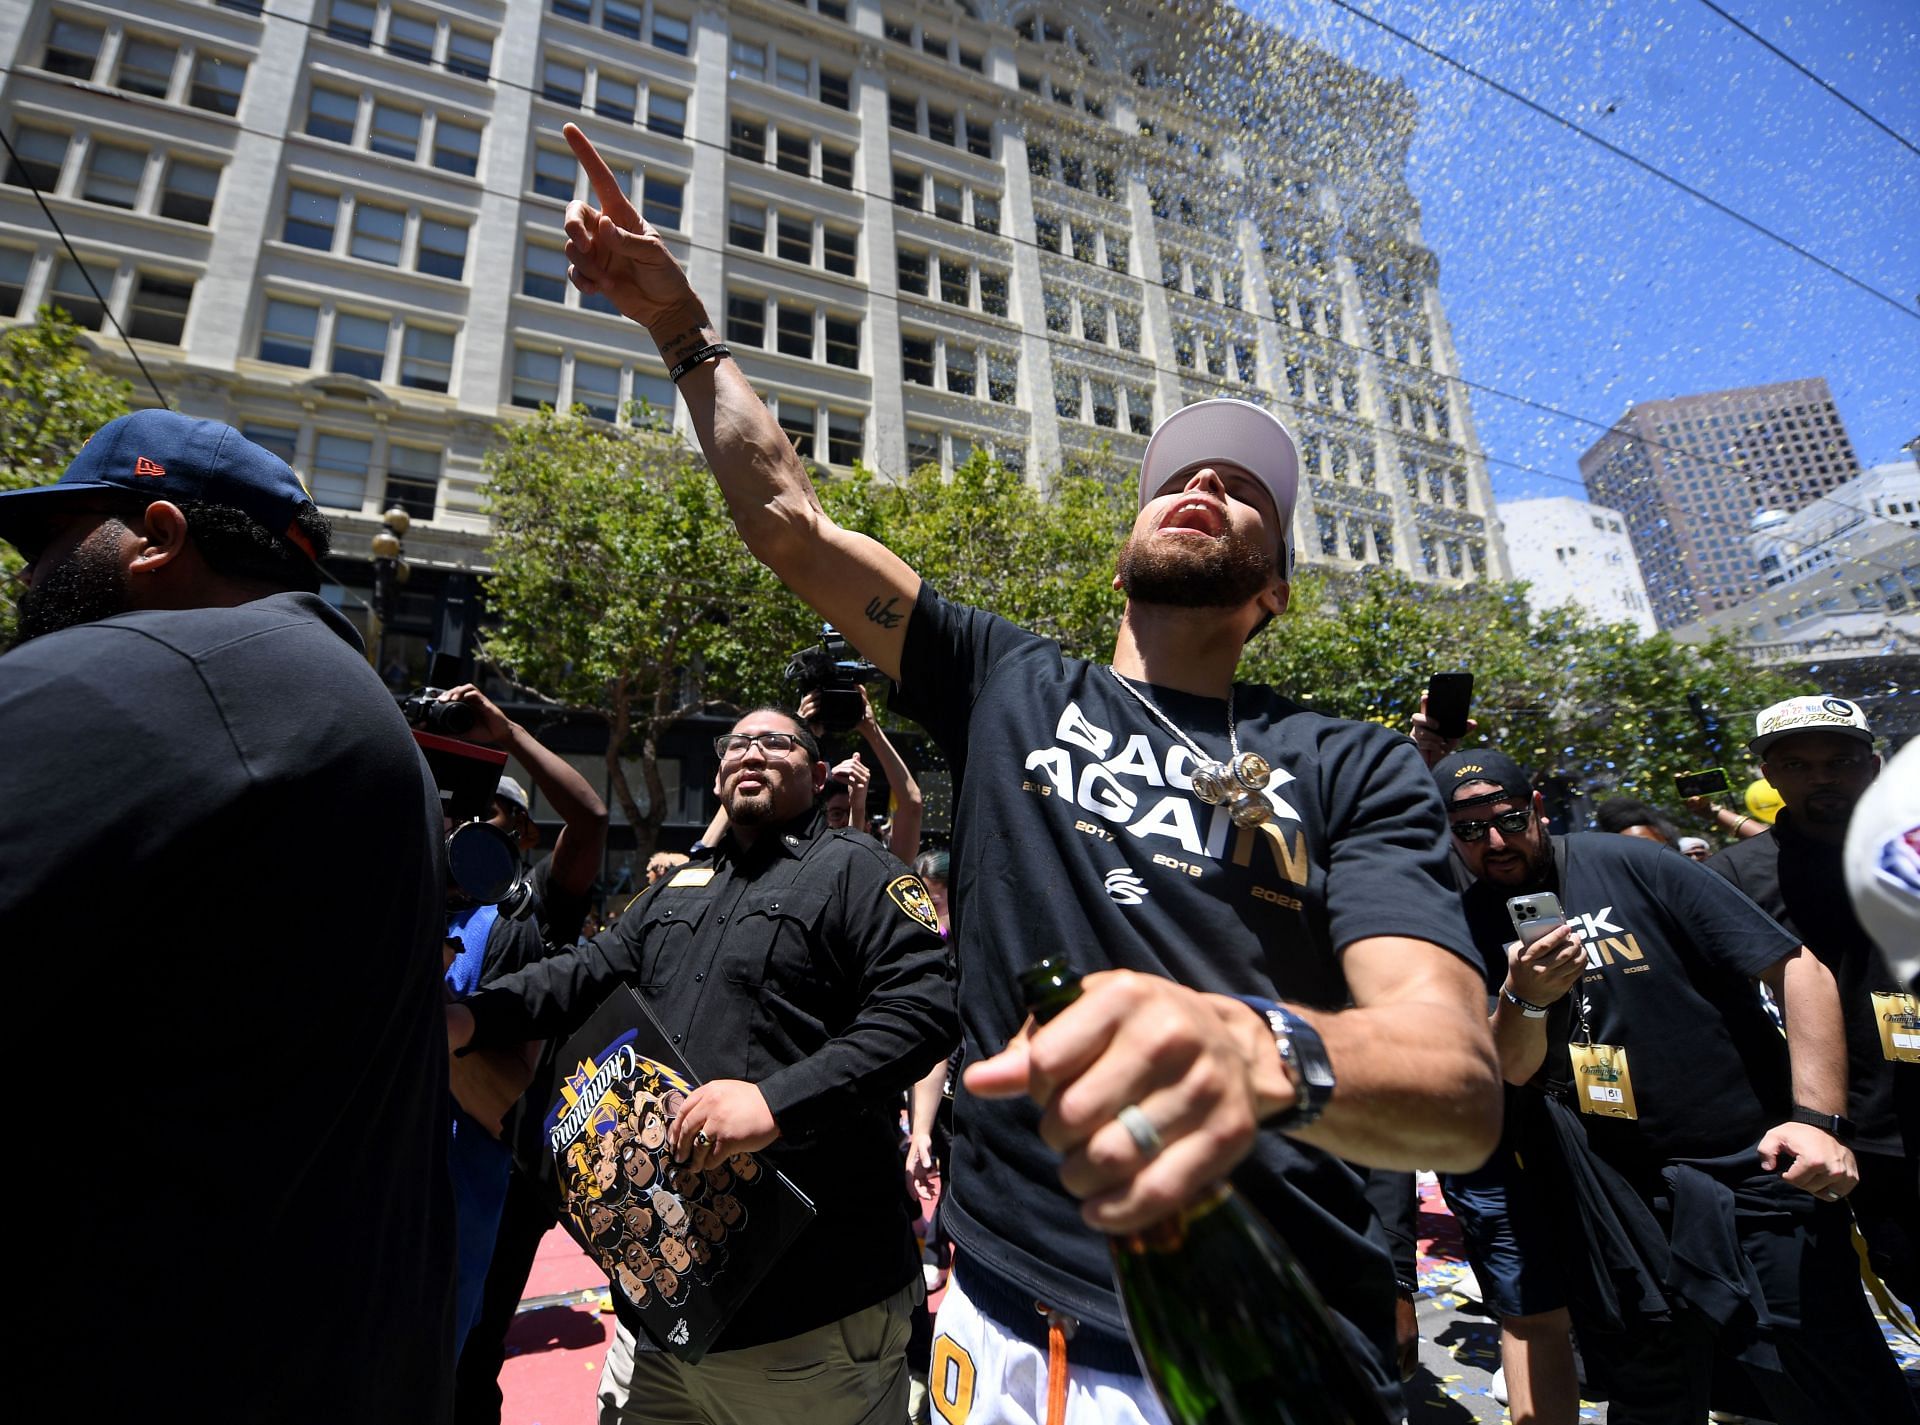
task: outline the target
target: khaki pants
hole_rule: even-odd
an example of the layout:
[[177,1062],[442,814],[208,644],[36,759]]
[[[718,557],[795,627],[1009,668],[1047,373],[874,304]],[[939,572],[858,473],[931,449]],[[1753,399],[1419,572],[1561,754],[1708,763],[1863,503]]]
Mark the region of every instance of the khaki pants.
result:
[[692,1367],[665,1352],[633,1350],[633,1336],[620,1326],[609,1348],[598,1391],[600,1425],[882,1425],[903,1425],[907,1418],[909,1374],[906,1353],[913,1309],[924,1296],[924,1284],[916,1280],[884,1301],[819,1328],[783,1340],[709,1355]]

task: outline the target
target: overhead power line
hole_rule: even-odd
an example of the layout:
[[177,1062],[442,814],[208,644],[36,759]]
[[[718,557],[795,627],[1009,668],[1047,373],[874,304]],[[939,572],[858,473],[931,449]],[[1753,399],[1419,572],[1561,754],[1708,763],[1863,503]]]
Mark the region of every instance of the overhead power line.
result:
[[1336,8],[1374,26],[1560,126],[1584,138],[1617,157],[1830,273],[1911,319],[1920,320],[1919,311],[1734,208],[1545,105],[1380,18],[1348,0],[1326,0]]
[[1919,158],[1920,147],[1882,121],[1839,89],[1711,0],[1699,0],[1702,5],[1817,85]]

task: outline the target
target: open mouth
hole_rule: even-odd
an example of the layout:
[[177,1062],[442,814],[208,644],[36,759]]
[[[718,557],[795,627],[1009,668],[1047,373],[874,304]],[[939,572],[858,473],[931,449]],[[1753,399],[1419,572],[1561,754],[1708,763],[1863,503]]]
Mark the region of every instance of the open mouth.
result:
[[1222,511],[1212,502],[1196,498],[1189,498],[1182,501],[1163,518],[1159,527],[1159,532],[1186,531],[1200,534],[1216,539],[1224,532],[1225,520]]

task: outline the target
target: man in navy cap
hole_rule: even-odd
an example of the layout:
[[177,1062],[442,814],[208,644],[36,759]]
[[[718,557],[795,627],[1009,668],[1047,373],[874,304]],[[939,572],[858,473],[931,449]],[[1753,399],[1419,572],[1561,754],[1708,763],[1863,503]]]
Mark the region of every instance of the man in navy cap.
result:
[[[62,1072],[37,1090],[36,1140],[94,1145],[48,1176],[47,1225],[59,1238],[61,1275],[107,1295],[114,1324],[105,1343],[59,1331],[44,1361],[82,1413],[106,1413],[123,1392],[156,1417],[219,1414],[272,1421],[445,1421],[449,1408],[451,1227],[446,1168],[447,1076],[440,988],[439,796],[394,701],[368,666],[356,631],[314,592],[330,529],[286,463],[224,425],[157,409],[122,417],[99,430],[55,484],[0,495],[0,533],[26,556],[18,640],[0,669],[0,926],[16,970],[17,1063]],[[60,1360],[69,1339],[95,1361],[93,1371]]]

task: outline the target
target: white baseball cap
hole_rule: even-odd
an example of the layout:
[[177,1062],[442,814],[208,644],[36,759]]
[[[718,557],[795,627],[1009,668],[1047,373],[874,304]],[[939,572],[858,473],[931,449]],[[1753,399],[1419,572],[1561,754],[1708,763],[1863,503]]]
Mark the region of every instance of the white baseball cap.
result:
[[1873,738],[1863,711],[1855,702],[1833,696],[1815,694],[1786,699],[1763,710],[1756,717],[1756,734],[1749,744],[1752,754],[1763,758],[1771,746],[1782,738],[1802,731],[1826,731],[1853,738],[1870,746]]
[[497,799],[514,807],[524,814],[530,814],[530,801],[524,788],[512,777],[503,775],[499,780],[495,794]]
[[1198,402],[1176,411],[1160,424],[1150,439],[1140,470],[1139,504],[1143,508],[1173,478],[1212,462],[1236,465],[1258,478],[1271,494],[1278,517],[1283,578],[1290,576],[1293,550],[1290,529],[1298,482],[1297,442],[1279,419],[1264,408],[1243,400],[1220,398]]

